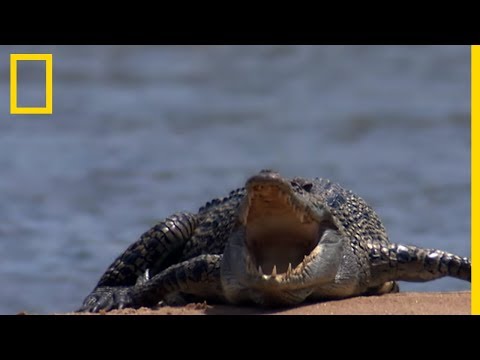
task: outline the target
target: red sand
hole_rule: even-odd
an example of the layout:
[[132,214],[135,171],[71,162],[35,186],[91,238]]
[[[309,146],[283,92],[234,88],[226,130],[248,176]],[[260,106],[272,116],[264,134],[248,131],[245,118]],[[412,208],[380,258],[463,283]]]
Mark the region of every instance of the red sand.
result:
[[147,308],[115,310],[107,313],[109,315],[229,315],[261,314],[278,315],[339,315],[352,314],[365,315],[369,314],[382,315],[425,315],[429,314],[448,315],[471,314],[471,292],[423,293],[407,293],[388,294],[380,296],[358,297],[342,300],[311,304],[285,309],[268,310],[250,307],[239,307],[223,305],[189,304],[183,307],[162,307],[154,309]]

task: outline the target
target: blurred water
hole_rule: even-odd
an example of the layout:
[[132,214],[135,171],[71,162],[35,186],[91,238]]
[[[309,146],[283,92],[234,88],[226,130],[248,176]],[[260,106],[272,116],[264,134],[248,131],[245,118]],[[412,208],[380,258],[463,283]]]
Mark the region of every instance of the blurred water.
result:
[[[274,168],[289,176],[318,176],[333,179],[370,201],[382,218],[393,241],[440,248],[470,257],[470,49],[466,46],[301,46],[0,46],[0,280],[0,313],[14,313],[22,310],[38,313],[63,312],[77,308],[113,259],[157,220],[177,210],[194,211],[206,201],[240,186],[248,176],[262,168]],[[9,116],[9,53],[54,53],[54,114],[50,116]],[[402,290],[433,291],[470,289],[469,284],[451,278],[422,284],[401,284]],[[19,87],[23,104],[35,103],[35,87],[43,77],[23,75]]]

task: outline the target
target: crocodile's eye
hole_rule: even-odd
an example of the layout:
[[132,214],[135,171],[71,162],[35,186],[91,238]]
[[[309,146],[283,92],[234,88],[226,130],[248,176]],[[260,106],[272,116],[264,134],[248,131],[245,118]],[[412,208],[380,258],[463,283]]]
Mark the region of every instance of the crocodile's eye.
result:
[[304,183],[306,184],[302,184],[302,187],[305,191],[310,192],[313,186],[313,183]]

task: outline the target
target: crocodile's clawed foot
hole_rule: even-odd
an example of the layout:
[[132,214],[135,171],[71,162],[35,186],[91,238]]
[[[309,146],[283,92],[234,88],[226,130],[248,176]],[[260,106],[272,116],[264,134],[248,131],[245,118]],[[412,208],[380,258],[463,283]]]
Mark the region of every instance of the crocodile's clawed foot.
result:
[[96,313],[102,311],[109,311],[114,309],[133,308],[142,307],[135,299],[133,295],[133,287],[100,287],[91,293],[84,301],[82,307],[76,312],[89,312]]

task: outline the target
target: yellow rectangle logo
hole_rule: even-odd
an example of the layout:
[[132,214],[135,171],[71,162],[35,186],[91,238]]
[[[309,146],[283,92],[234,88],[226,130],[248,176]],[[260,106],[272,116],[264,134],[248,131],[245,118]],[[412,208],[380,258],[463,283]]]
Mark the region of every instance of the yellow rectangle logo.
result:
[[[10,114],[53,114],[53,58],[52,54],[10,54]],[[18,107],[17,102],[17,88],[18,90],[17,81],[17,61],[45,61],[46,71],[45,87],[46,95],[46,102],[45,107]]]

